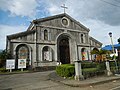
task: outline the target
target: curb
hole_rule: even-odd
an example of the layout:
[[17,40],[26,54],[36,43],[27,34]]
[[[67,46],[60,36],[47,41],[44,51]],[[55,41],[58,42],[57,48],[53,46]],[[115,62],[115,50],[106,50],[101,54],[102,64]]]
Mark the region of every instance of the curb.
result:
[[62,82],[61,83],[68,86],[75,87],[85,87],[90,86],[97,85],[109,82],[116,80],[120,80],[120,78],[115,78],[117,79],[113,79],[102,81],[97,82],[93,83],[81,84],[69,84]]
[[[111,79],[99,81],[98,82],[88,83],[84,84],[86,83],[82,84],[78,83],[79,84],[73,84],[65,83],[64,81],[68,79],[63,79],[63,78],[55,74],[57,73],[54,72],[50,74],[49,75],[49,79],[52,81],[65,85],[73,87],[84,87],[96,85],[105,83],[110,82],[116,80],[120,80],[120,77],[118,77]],[[52,75],[56,75],[56,76],[52,76]],[[57,80],[56,78],[57,77]],[[82,82],[82,81],[81,80],[81,82]]]
[[[22,72],[13,72],[9,73],[11,72],[5,73],[0,73],[0,75],[9,75],[18,74],[31,73],[43,72],[47,72],[45,71],[25,71],[27,72],[24,71]],[[52,71],[54,70],[50,70],[48,71]]]
[[19,74],[30,73],[34,73],[34,71],[30,71],[26,72],[22,71],[24,72],[13,72],[9,73],[11,72],[7,73],[0,73],[0,75],[8,75]]

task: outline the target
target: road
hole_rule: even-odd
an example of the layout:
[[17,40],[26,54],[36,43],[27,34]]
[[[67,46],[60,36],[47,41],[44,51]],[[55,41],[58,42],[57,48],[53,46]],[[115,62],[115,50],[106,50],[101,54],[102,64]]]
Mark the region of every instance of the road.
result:
[[0,90],[120,90],[120,80],[118,81],[113,81],[111,82],[98,85],[85,87],[72,87],[68,86],[58,83],[51,81],[48,76],[52,71],[47,71],[45,72],[26,73],[20,74],[4,75],[0,75]]

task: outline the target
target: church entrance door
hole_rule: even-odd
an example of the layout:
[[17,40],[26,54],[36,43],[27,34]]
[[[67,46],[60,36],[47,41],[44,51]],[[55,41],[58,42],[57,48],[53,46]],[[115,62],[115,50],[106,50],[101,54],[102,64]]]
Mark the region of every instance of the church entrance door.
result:
[[61,39],[59,43],[59,47],[60,57],[60,62],[63,64],[69,64],[70,62],[70,58],[69,45],[69,39],[67,38],[63,38],[65,39]]

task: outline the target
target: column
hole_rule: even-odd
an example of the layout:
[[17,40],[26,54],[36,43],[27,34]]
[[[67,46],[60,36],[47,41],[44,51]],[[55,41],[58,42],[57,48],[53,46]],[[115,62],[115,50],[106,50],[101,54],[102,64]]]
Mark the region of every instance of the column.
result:
[[55,61],[58,61],[58,54],[57,50],[58,52],[57,47],[57,43],[55,46],[54,53],[55,57]]
[[81,61],[75,61],[75,80],[79,80],[77,81],[81,80],[85,79],[84,78],[82,74],[81,63]]
[[35,31],[34,38],[34,44],[33,57],[34,58],[33,61],[34,59],[33,64],[33,68],[37,66],[38,66],[36,54],[37,54],[36,51],[37,51],[36,48],[37,44],[35,43],[37,43],[36,38],[36,33]]
[[107,76],[111,76],[112,75],[112,71],[111,73],[110,68],[109,61],[107,59],[106,64]]
[[53,49],[49,48],[49,61],[52,61],[52,50]]

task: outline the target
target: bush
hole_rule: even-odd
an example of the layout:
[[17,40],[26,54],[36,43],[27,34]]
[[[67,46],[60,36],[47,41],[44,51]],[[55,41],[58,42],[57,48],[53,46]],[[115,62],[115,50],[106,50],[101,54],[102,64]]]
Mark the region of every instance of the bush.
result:
[[97,67],[97,63],[93,62],[82,62],[81,67],[82,65],[82,69],[87,68],[96,68]]
[[101,71],[97,68],[85,68],[85,70],[84,68],[82,72],[85,79],[88,78],[99,75],[103,75],[105,73],[104,70],[101,70]]
[[100,70],[105,70],[106,69],[105,62],[98,63],[96,62],[82,62],[81,67],[82,65],[82,69],[89,68],[98,68]]
[[[110,64],[110,68],[111,72],[115,73],[116,71],[116,65],[115,61],[111,61],[109,62]],[[118,69],[119,67],[118,66],[118,62],[117,65]]]
[[8,71],[4,68],[0,68],[0,72],[6,72]]
[[82,72],[85,79],[91,77],[95,76],[97,74],[95,73],[97,70],[97,68],[86,68],[85,70],[84,68]]
[[[106,73],[104,72],[106,68],[105,63],[105,62],[98,63],[94,62],[82,62],[82,66],[81,64],[82,68],[82,72],[84,77],[87,78],[92,77],[98,75],[102,75]],[[75,68],[74,64],[64,64],[56,67],[56,72],[59,76],[66,77],[71,77],[75,75]]]
[[89,78],[97,75],[101,75],[105,74],[105,68],[106,70],[105,62],[99,62],[101,63],[93,62],[82,62],[82,71],[84,78]]
[[110,66],[111,67],[115,67],[116,63],[115,65],[115,61],[111,61],[109,62]]
[[69,64],[66,64],[62,65],[56,67],[56,72],[59,76],[66,77],[70,77],[74,75],[75,73],[75,69],[74,65]]
[[99,71],[107,69],[106,68],[105,62],[102,62],[97,64],[97,68]]

